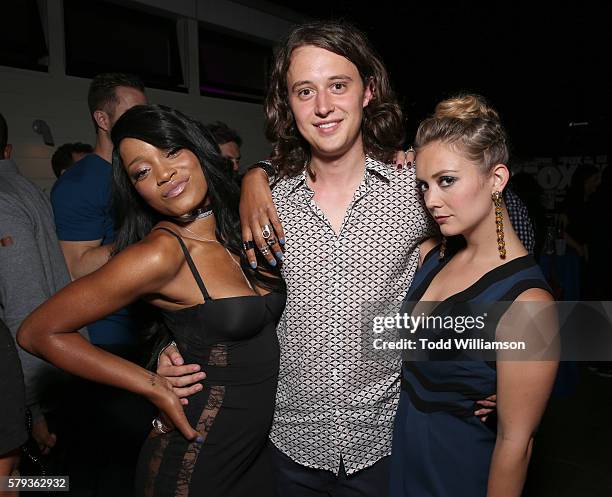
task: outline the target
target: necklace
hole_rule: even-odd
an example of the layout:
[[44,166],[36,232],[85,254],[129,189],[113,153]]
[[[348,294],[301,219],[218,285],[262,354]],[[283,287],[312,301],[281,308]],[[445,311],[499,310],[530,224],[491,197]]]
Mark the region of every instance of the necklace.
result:
[[206,208],[199,208],[194,212],[196,221],[198,219],[203,219],[208,217],[213,214],[213,212],[212,207],[208,207]]
[[242,274],[249,284],[252,288],[251,284],[246,276],[242,270],[241,264],[235,260],[232,254],[225,245],[223,245],[218,239],[205,238],[198,235],[185,226],[181,227],[190,233],[192,238],[201,242],[215,242],[222,246],[225,250],[234,264],[239,267]]
[[250,288],[254,291],[255,290],[246,276],[239,262],[235,260],[228,248],[223,245],[216,239],[210,239],[204,238],[198,235],[188,228],[186,227],[181,227],[186,231],[190,233],[192,238],[199,241],[210,242],[215,242],[221,244],[234,264],[239,268],[245,280]]
[[211,239],[203,238],[198,235],[188,228],[184,226],[182,228],[186,231],[190,233],[194,239],[201,241],[210,242],[214,242],[221,243],[216,239]]
[[208,217],[214,213],[211,206],[206,207],[200,207],[189,213],[176,217],[172,217],[172,219],[180,223],[187,223],[192,222],[199,219],[203,219]]
[[[239,262],[235,260],[228,248],[216,239],[210,239],[201,237],[185,226],[180,226],[186,231],[191,234],[191,237],[196,240],[206,242],[214,242],[219,243],[223,247],[233,263],[237,266],[249,287],[257,294],[257,292],[252,285],[243,270]],[[181,223],[187,223],[192,222],[198,219],[203,219],[208,217],[214,213],[210,205],[205,208],[199,208],[188,214],[175,219]]]

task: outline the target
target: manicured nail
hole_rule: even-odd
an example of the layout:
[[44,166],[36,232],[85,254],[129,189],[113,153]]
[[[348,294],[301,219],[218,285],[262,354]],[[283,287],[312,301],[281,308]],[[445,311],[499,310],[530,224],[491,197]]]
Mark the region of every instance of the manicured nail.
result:
[[257,267],[257,263],[255,262],[250,262],[250,264],[252,268],[252,269],[256,269]]
[[275,252],[275,255],[278,260],[281,261],[283,260],[283,253],[279,251],[280,252]]
[[284,237],[280,238],[278,239],[280,240],[278,240],[281,245],[285,245],[286,241]]
[[201,444],[204,442],[204,438],[202,436],[198,436],[195,440],[196,443]]
[[269,261],[269,264],[273,267],[275,267],[277,265],[277,261],[274,259],[271,261]]

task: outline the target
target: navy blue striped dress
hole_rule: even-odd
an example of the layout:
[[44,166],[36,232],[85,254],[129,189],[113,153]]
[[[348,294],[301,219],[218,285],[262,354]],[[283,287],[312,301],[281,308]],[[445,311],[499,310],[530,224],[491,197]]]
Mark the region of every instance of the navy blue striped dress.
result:
[[[496,392],[496,371],[494,362],[457,360],[443,361],[424,361],[402,362],[402,390],[395,422],[391,463],[391,497],[486,497],[489,468],[496,437],[494,416],[485,424],[472,414],[477,408],[475,402]],[[550,289],[535,261],[530,255],[512,260],[490,271],[467,289],[450,297],[438,305],[435,310],[437,316],[454,304],[472,303],[486,309],[489,303],[506,302],[508,306],[524,291],[531,288]],[[437,273],[447,264],[451,256],[439,261],[438,250],[431,250],[415,277],[400,312],[410,314],[415,305],[422,297]],[[496,311],[492,314],[498,320],[503,314],[496,303]]]

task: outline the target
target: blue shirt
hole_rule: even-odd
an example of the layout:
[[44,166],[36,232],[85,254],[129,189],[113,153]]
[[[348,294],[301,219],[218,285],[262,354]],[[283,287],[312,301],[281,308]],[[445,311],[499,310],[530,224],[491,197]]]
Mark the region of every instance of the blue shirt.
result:
[[[51,199],[59,241],[83,241],[102,240],[102,246],[114,242],[115,234],[110,206],[111,194],[111,178],[112,168],[111,164],[96,154],[89,154],[76,163],[59,178],[52,188]],[[97,344],[130,344],[136,342],[136,328],[126,308],[88,326],[91,342]]]

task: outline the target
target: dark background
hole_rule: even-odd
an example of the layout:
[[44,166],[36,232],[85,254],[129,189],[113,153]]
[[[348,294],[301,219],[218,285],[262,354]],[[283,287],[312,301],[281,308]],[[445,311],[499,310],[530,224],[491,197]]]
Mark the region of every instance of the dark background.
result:
[[405,111],[408,142],[414,135],[418,122],[432,112],[437,101],[459,92],[476,92],[486,97],[499,111],[508,129],[513,157],[609,154],[611,124],[610,33],[611,21],[604,8],[588,6],[586,2],[560,3],[544,7],[537,0],[525,5],[507,2],[501,4],[468,2],[443,5],[436,2],[400,2],[374,1],[364,4],[347,0],[334,1],[310,0],[306,2],[292,2],[290,8],[317,19],[343,19],[353,23],[365,32],[385,62]]

